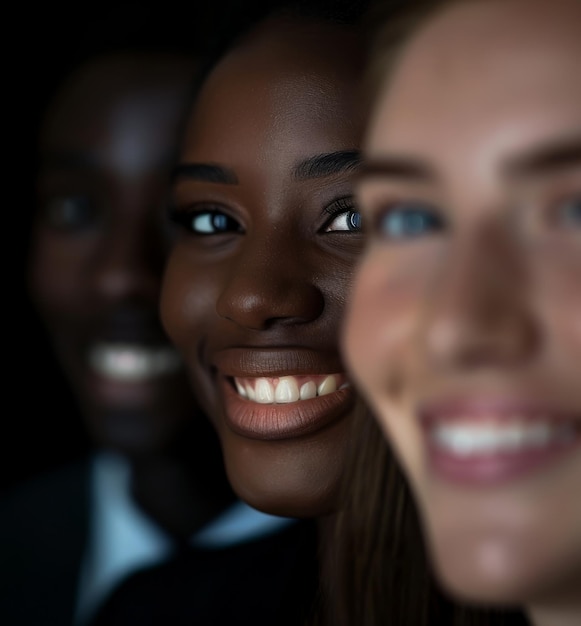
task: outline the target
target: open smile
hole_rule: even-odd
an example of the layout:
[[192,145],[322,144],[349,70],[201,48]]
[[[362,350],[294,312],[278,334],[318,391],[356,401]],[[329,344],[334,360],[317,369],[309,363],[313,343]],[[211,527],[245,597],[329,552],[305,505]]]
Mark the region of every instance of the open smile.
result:
[[234,384],[238,393],[241,397],[260,404],[282,404],[298,402],[328,395],[340,389],[348,388],[349,384],[344,374],[331,374],[330,375],[263,377],[246,378],[238,377],[233,378]]
[[516,403],[509,401],[493,401],[495,402],[461,403],[456,405],[429,410],[423,414],[422,423],[426,437],[430,463],[435,471],[445,478],[456,482],[488,484],[510,480],[537,469],[557,459],[575,449],[581,440],[581,423],[577,417],[543,407]]
[[[321,356],[311,350],[254,350],[235,349],[222,352],[217,359],[217,378],[224,400],[226,422],[231,429],[245,437],[264,440],[287,439],[302,436],[319,430],[336,421],[352,409],[354,398],[353,390],[344,372],[320,373],[326,365],[338,366],[337,358],[321,364]],[[315,368],[320,371],[312,373]]]

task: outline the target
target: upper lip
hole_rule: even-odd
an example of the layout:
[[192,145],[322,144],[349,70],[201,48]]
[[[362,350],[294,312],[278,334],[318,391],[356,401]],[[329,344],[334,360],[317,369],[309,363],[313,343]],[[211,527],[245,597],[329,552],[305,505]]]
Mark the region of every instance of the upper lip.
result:
[[545,400],[532,397],[510,396],[487,396],[476,396],[456,397],[424,404],[420,409],[419,413],[422,423],[427,426],[440,421],[453,420],[474,421],[496,419],[500,421],[517,418],[524,419],[541,419],[555,421],[575,420],[580,418],[579,414],[565,408],[559,403],[555,403]]
[[263,348],[241,347],[218,350],[212,357],[211,362],[223,375],[233,377],[274,377],[290,375],[322,375],[343,372],[345,369],[339,356],[335,353],[321,352],[303,348],[289,347]]
[[137,344],[151,347],[169,344],[169,340],[163,330],[157,315],[152,314],[149,310],[129,309],[118,309],[103,317],[94,325],[89,338],[92,343],[100,342],[111,343]]

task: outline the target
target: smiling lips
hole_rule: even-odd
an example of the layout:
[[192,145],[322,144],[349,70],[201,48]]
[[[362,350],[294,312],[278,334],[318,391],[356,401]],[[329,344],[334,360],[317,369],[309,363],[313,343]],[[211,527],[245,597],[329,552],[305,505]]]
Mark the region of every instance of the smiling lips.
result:
[[580,440],[581,430],[578,418],[544,408],[507,401],[477,402],[464,402],[450,406],[437,407],[423,412],[422,423],[426,436],[430,463],[434,470],[443,477],[454,482],[489,484],[512,479],[535,469],[575,448]]
[[181,368],[181,361],[175,349],[167,345],[155,346],[147,346],[135,343],[97,343],[90,348],[88,356],[89,364],[94,372],[104,378],[115,382],[132,383],[143,383],[175,372]]
[[341,363],[338,356],[300,348],[268,349],[235,348],[219,351],[214,358],[218,381],[224,400],[226,424],[236,433],[250,439],[273,440],[299,437],[322,429],[349,413],[353,405],[354,395],[346,375],[340,372]]
[[340,374],[318,376],[292,376],[248,378],[234,377],[234,383],[238,392],[241,397],[260,404],[284,404],[307,400],[327,395],[348,386],[345,376]]

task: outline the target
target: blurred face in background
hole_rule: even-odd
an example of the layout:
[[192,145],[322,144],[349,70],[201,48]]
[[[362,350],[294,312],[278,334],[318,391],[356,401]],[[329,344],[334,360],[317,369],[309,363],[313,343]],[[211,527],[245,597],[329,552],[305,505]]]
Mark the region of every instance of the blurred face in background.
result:
[[266,512],[302,516],[320,515],[334,508],[353,398],[338,350],[338,330],[353,265],[360,249],[359,217],[352,200],[352,174],[358,164],[361,120],[355,106],[361,54],[354,33],[345,27],[301,19],[269,19],[222,59],[207,79],[190,119],[173,187],[174,220],[183,228],[168,262],[162,298],[162,314],[167,330],[185,358],[197,394],[220,437],[229,479],[240,497]]
[[578,623],[556,621],[551,606],[579,610],[581,583],[581,68],[581,4],[575,0],[502,2],[460,2],[433,18],[409,41],[376,102],[366,142],[366,165],[359,189],[360,207],[371,238],[359,270],[346,326],[345,346],[350,366],[399,457],[414,490],[438,572],[448,587],[468,599],[528,604],[540,624]]
[[38,197],[29,272],[31,293],[47,328],[58,357],[73,388],[92,435],[102,445],[135,455],[163,445],[181,422],[192,415],[193,405],[178,355],[170,345],[160,325],[158,309],[161,275],[171,236],[164,213],[168,175],[185,110],[193,64],[188,58],[173,55],[128,53],[102,57],[81,67],[63,84],[46,113],[40,140],[40,168],[37,183]]

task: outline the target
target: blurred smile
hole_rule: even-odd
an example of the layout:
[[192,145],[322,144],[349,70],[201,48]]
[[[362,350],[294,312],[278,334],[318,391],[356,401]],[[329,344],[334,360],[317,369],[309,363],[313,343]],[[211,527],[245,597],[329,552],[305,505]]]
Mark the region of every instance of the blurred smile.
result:
[[428,451],[429,462],[434,471],[442,477],[453,482],[481,484],[485,485],[514,479],[539,469],[577,449],[581,438],[581,418],[540,403],[508,398],[479,398],[440,403],[426,407],[421,414],[421,421]]

